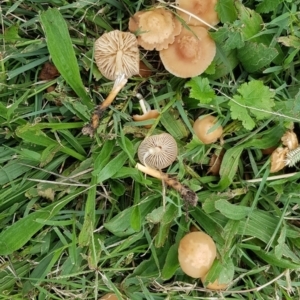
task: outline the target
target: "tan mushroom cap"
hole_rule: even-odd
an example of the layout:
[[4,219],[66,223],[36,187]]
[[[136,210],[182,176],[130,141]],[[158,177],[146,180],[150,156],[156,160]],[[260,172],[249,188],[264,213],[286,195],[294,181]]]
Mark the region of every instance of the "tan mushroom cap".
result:
[[141,163],[150,167],[156,169],[160,170],[165,168],[172,164],[175,160],[177,156],[178,151],[177,144],[174,138],[170,134],[164,133],[163,134],[155,135],[145,138],[140,145],[138,149],[138,156]]
[[111,80],[115,80],[120,74],[124,74],[126,78],[128,78],[134,75],[139,74],[139,52],[137,42],[135,35],[129,32],[124,32],[117,30],[115,30],[104,34],[99,38],[95,42],[95,60],[98,68],[102,74],[102,75]]
[[216,256],[216,246],[213,240],[210,236],[203,232],[191,232],[185,235],[180,241],[178,251],[178,258],[180,266],[184,273],[194,278],[199,278],[205,276],[211,267]]
[[[211,25],[215,25],[219,23],[219,19],[216,10],[215,12],[215,7],[218,0],[177,0],[176,3],[179,7],[193,14],[207,22],[207,23]],[[190,15],[179,10],[177,10],[178,15],[189,25],[198,26],[202,26],[206,27],[206,25],[202,22],[190,16]]]
[[211,115],[205,115],[195,121],[193,127],[195,134],[204,144],[210,144],[215,142],[222,136],[223,132],[223,128],[221,125],[216,128],[212,131],[211,130],[215,125],[217,121],[217,118]]
[[143,11],[137,12],[134,16],[130,18],[129,25],[129,30],[133,33],[140,29],[140,34],[138,37],[138,44],[147,50],[158,50],[166,49],[168,45],[173,43],[176,35],[180,34],[181,28],[181,23],[176,19],[175,15],[168,11],[162,8],[158,8],[148,11]]
[[[141,115],[133,115],[132,117],[134,121],[140,121],[151,120],[155,120],[160,114],[158,110],[150,110],[145,113]],[[151,125],[146,125],[143,127],[147,128],[151,128]]]
[[105,295],[98,299],[101,300],[118,300],[118,296],[117,298],[116,294],[112,293],[109,293]]
[[166,49],[162,50],[159,52],[161,60],[166,70],[167,70],[172,74],[178,77],[185,78],[198,76],[205,71],[212,61],[216,52],[216,46],[214,40],[212,40],[205,28],[201,27],[190,26],[190,31],[184,28],[182,30],[180,34],[175,38],[175,42]]
[[279,171],[283,169],[286,166],[287,156],[289,149],[285,147],[279,147],[272,153],[271,158],[271,162],[270,173],[274,173]]

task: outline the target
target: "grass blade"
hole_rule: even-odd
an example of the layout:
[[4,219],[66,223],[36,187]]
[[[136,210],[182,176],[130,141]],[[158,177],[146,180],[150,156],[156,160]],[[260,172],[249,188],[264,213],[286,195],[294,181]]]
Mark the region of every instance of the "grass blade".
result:
[[33,213],[32,213],[16,222],[4,231],[0,233],[0,255],[7,255],[19,249],[26,243],[30,240],[30,238],[45,225],[41,223],[36,221],[36,219],[50,219],[53,217],[68,203],[81,193],[82,193],[82,189],[80,189],[75,192],[67,196],[58,203],[54,203]]
[[70,36],[68,30],[66,22],[61,14],[58,9],[54,8],[53,9],[49,9],[40,15],[40,20],[42,24],[46,37],[48,49],[55,65],[58,70],[62,76],[66,81],[72,88],[81,99],[86,106],[92,107],[92,104],[83,84],[81,79],[77,61]]

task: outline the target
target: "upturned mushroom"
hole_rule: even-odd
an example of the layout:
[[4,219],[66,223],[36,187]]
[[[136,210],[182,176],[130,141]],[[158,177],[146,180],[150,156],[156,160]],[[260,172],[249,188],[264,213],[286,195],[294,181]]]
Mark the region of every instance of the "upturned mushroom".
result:
[[178,151],[177,144],[174,138],[170,134],[166,133],[163,133],[158,135],[154,135],[146,138],[142,141],[138,149],[138,156],[140,161],[145,165],[150,167],[154,169],[161,170],[171,165],[176,159]]
[[136,168],[142,172],[153,177],[157,178],[161,180],[169,186],[173,188],[178,191],[184,200],[189,204],[193,206],[197,205],[198,199],[196,193],[191,190],[187,187],[181,184],[177,179],[168,177],[168,174],[162,172],[161,170],[167,167],[173,163],[176,159],[178,150],[176,141],[170,134],[165,133],[157,135],[154,135],[144,139],[144,140],[140,145],[138,149],[138,155],[139,159],[142,164],[137,163]]
[[190,26],[188,31],[188,29],[183,28],[179,35],[175,37],[175,41],[166,49],[160,51],[159,54],[162,62],[166,70],[178,77],[185,78],[198,76],[206,70],[213,60],[216,53],[216,45],[213,39],[209,36],[208,32],[205,28],[201,27]]
[[178,253],[178,258],[180,266],[184,273],[194,278],[200,278],[206,275],[211,267],[216,256],[216,246],[214,242],[210,236],[203,232],[190,232],[181,239],[179,244]]
[[95,43],[95,59],[97,66],[102,74],[107,78],[115,81],[111,91],[103,103],[97,106],[92,116],[89,124],[83,127],[82,134],[93,136],[93,135],[99,124],[99,120],[103,112],[112,102],[121,89],[126,85],[127,79],[136,74],[139,74],[139,53],[136,36],[129,32],[122,32],[118,30],[116,30],[103,34]]
[[104,34],[99,38],[95,42],[95,59],[97,66],[100,71],[102,75],[111,80],[116,80],[122,77],[129,78],[139,73],[139,52],[137,43],[135,35],[129,32],[124,32],[117,30],[115,30]]
[[176,4],[178,5],[177,12],[180,17],[189,25],[198,26],[213,27],[211,26],[219,23],[219,19],[215,7],[217,3],[217,0],[176,0]]
[[207,289],[214,290],[225,290],[228,286],[230,284],[226,283],[219,283],[219,280],[217,279],[213,282],[212,283],[210,282],[206,284],[206,275],[203,277],[201,277],[201,280],[203,284]]
[[[141,115],[133,115],[132,117],[134,121],[143,121],[150,120],[154,120],[161,114],[157,111],[159,110],[154,110],[148,109],[146,102],[142,95],[138,93],[136,96],[139,100],[140,106],[142,110],[143,114]],[[152,127],[150,126],[152,125],[146,125],[143,127],[148,128]]]
[[193,128],[196,135],[204,144],[210,144],[215,142],[220,138],[223,133],[223,129],[222,126],[219,126],[213,130],[211,129],[216,125],[217,119],[215,116],[207,115],[205,116],[197,119],[194,123]]
[[140,11],[134,14],[130,19],[128,27],[130,32],[138,32],[138,44],[147,50],[158,50],[166,49],[168,45],[173,43],[176,35],[180,34],[181,28],[181,23],[178,21],[173,13],[163,8],[157,8],[147,11]]
[[101,300],[118,300],[118,296],[117,298],[116,294],[112,293],[107,293],[109,294],[106,294],[100,298],[98,299]]

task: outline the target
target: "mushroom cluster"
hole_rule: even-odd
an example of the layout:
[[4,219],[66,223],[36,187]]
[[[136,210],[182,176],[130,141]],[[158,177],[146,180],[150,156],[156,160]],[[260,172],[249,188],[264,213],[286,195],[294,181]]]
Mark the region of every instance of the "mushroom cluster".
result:
[[185,0],[177,1],[177,13],[188,26],[184,28],[172,12],[161,7],[146,11],[140,11],[136,13],[130,18],[129,25],[129,30],[138,35],[138,44],[146,50],[151,50],[156,49],[159,53],[162,62],[166,70],[178,77],[185,78],[198,76],[205,71],[212,61],[216,53],[216,46],[214,40],[212,40],[206,28],[211,27],[219,22],[216,11],[214,10],[217,0]]

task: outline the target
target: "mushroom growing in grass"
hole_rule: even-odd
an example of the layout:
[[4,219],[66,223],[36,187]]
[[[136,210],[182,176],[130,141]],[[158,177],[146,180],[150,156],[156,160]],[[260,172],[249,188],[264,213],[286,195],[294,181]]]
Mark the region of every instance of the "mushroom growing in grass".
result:
[[[215,7],[217,3],[217,0],[176,0],[176,4],[178,5],[177,10],[176,8],[178,14],[188,25],[199,26],[211,27],[219,23],[219,19]],[[198,19],[192,16],[195,15]]]
[[279,171],[283,169],[287,164],[286,162],[287,160],[287,154],[289,153],[289,149],[286,147],[277,147],[273,152],[271,156],[271,162],[270,173],[274,173]]
[[178,254],[178,258],[180,266],[184,273],[194,278],[200,278],[206,275],[211,267],[216,257],[216,246],[214,242],[210,236],[203,232],[191,232],[185,235],[181,240],[179,244]]
[[223,133],[223,128],[222,126],[218,126],[213,130],[212,130],[214,126],[215,126],[217,122],[217,118],[213,116],[209,115],[207,115],[197,119],[194,123],[193,128],[196,135],[204,144],[210,144],[215,142],[220,138]]
[[174,138],[170,134],[166,133],[163,133],[158,135],[154,135],[146,138],[142,141],[138,149],[138,156],[140,161],[145,165],[155,169],[161,170],[171,165],[176,159],[178,151],[177,144]]
[[225,290],[228,286],[230,284],[226,283],[219,283],[219,280],[217,279],[213,282],[211,284],[211,282],[207,284],[205,284],[206,279],[206,275],[203,277],[201,277],[201,280],[203,284],[205,287],[206,288],[212,290]]
[[[132,117],[134,121],[138,121],[153,120],[157,118],[160,114],[158,111],[159,110],[153,110],[149,109],[145,100],[142,95],[138,93],[136,96],[139,100],[139,103],[143,113],[142,115],[133,115]],[[151,128],[151,125],[146,125],[143,127],[147,128]]]
[[[197,204],[198,198],[195,192],[194,192],[180,183],[177,179],[171,178],[166,174],[161,171],[163,169],[171,165],[176,159],[178,150],[176,141],[170,134],[164,133],[158,135],[154,135],[144,139],[144,140],[140,145],[138,149],[138,155],[139,159],[144,165],[137,163],[136,168],[146,174],[159,179],[162,180],[164,187],[164,183],[178,191],[184,200],[188,203],[194,206]],[[163,197],[164,206],[165,208],[165,200]]]
[[112,293],[109,293],[105,295],[100,298],[99,300],[118,300],[118,296],[117,298],[116,294]]
[[183,28],[180,34],[175,39],[174,43],[170,45],[167,49],[161,50],[159,53],[161,60],[166,70],[178,77],[185,78],[198,76],[204,72],[213,60],[216,53],[216,45],[213,39],[210,37],[208,32],[205,28],[201,27],[190,26],[189,29]]
[[83,134],[93,136],[93,135],[99,124],[99,120],[104,110],[110,105],[117,95],[127,82],[127,79],[134,75],[139,74],[139,52],[136,37],[132,33],[126,32],[122,32],[118,30],[116,30],[103,34],[95,43],[95,59],[97,66],[102,74],[102,75],[111,80],[114,80],[114,85],[110,93],[102,104],[96,107],[91,119],[90,123],[83,128]]
[[130,18],[128,28],[129,26],[129,31],[138,33],[138,44],[147,50],[158,50],[166,49],[168,45],[173,43],[176,35],[180,34],[181,28],[181,23],[178,21],[173,13],[163,8],[157,8],[147,11],[140,11],[136,13]]

